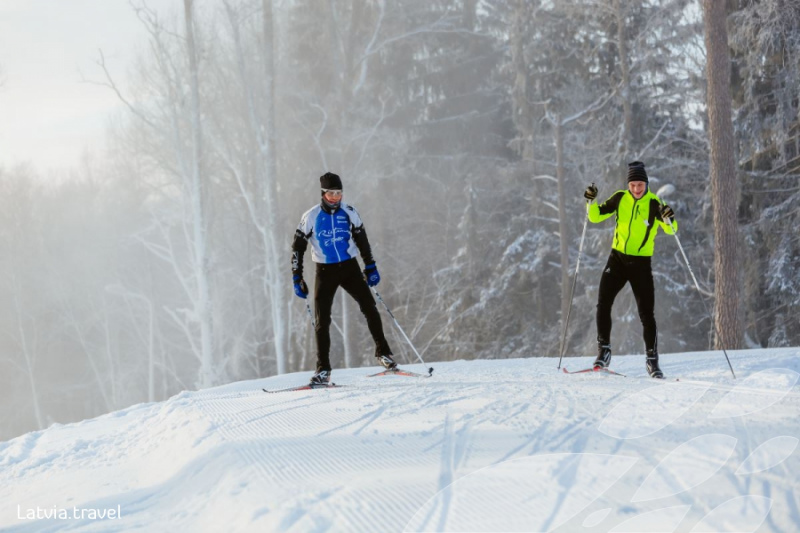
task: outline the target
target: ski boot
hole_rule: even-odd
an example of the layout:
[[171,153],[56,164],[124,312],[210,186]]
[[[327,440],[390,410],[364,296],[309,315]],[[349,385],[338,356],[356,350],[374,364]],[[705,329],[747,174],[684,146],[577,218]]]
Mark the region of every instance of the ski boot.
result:
[[593,365],[595,369],[603,368],[607,368],[610,364],[611,356],[611,350],[610,345],[598,344],[598,355]]
[[387,370],[393,371],[397,369],[397,364],[393,359],[391,354],[387,355],[379,356],[378,359],[379,363]]
[[657,351],[653,349],[654,350],[647,350],[647,355],[646,368],[648,373],[650,377],[658,379],[664,379],[663,373],[659,367],[658,360],[658,355]]
[[312,377],[309,383],[312,386],[326,386],[330,384],[331,370],[320,370]]

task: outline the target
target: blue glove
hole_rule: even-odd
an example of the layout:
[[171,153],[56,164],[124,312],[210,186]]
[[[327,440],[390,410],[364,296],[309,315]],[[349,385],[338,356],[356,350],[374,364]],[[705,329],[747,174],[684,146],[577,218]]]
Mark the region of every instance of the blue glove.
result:
[[307,286],[303,278],[299,275],[293,275],[294,287],[294,291],[297,296],[303,299],[307,298],[309,291]]
[[380,281],[380,276],[377,269],[375,262],[366,265],[363,273],[369,287],[373,287],[377,285]]

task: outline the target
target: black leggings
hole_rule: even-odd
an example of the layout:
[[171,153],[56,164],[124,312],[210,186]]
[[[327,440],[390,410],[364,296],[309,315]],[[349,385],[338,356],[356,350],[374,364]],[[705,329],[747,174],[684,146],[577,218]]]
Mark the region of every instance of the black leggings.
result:
[[657,329],[654,314],[654,287],[650,257],[632,256],[613,250],[603,271],[600,282],[596,318],[598,343],[602,345],[610,345],[610,336],[612,324],[611,317],[611,311],[615,298],[626,283],[630,282],[637,304],[639,316],[643,326],[643,334],[646,350],[655,350],[657,346]]
[[330,335],[331,311],[335,293],[340,286],[356,300],[367,321],[368,328],[376,345],[375,357],[393,354],[383,332],[381,318],[374,299],[355,258],[343,262],[330,264],[317,264],[314,300],[315,304],[316,337],[317,345],[317,371],[326,370],[331,371],[330,356]]

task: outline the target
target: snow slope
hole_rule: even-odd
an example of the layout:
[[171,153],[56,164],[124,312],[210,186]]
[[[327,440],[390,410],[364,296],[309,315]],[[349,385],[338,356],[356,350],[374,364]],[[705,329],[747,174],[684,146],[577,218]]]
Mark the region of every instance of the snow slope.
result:
[[[278,388],[306,381],[310,373],[286,375],[180,394],[164,402],[139,405],[80,423],[53,426],[0,444],[0,531],[500,531],[800,531],[800,454],[797,450],[800,425],[800,349],[729,352],[738,378],[733,381],[721,351],[662,355],[662,369],[682,381],[657,382],[645,377],[643,356],[614,357],[612,366],[629,378],[596,374],[566,375],[556,371],[557,359],[546,358],[438,363],[433,378],[364,378],[369,369],[334,370],[334,380],[346,388],[265,395],[260,388]],[[574,370],[590,365],[589,358],[567,358],[564,366]]]

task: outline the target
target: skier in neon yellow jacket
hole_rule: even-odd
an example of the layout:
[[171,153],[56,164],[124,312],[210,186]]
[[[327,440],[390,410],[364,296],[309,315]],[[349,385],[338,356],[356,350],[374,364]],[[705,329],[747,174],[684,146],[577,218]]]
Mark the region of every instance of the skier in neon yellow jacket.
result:
[[630,283],[635,297],[642,325],[647,358],[646,367],[650,376],[657,378],[664,378],[658,363],[657,330],[654,314],[654,289],[651,260],[654,250],[654,241],[659,229],[663,229],[667,234],[673,234],[677,229],[673,210],[650,191],[644,163],[637,161],[628,164],[628,189],[614,192],[603,204],[596,204],[597,188],[592,185],[585,190],[584,197],[589,200],[588,217],[590,222],[599,223],[615,215],[615,228],[612,250],[601,277],[596,315],[597,327],[598,355],[593,366],[597,368],[607,368],[611,357],[611,311],[615,297],[626,284]]

